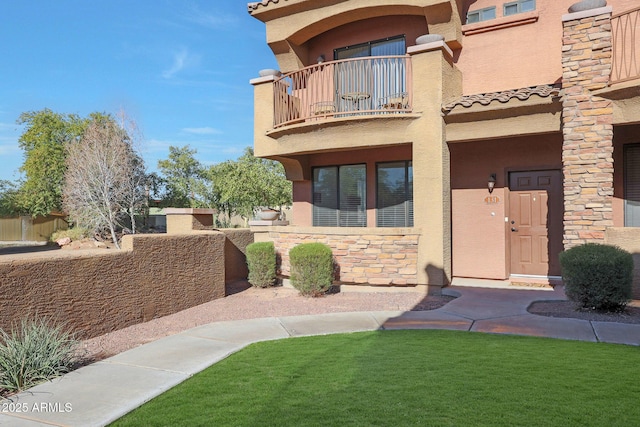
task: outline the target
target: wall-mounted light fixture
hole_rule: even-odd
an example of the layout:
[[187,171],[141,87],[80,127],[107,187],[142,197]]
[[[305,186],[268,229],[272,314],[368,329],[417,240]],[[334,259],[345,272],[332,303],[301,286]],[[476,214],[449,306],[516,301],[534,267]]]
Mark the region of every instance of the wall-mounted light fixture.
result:
[[325,62],[325,58],[324,54],[320,54],[322,55],[318,56],[317,61],[318,64]]
[[488,190],[490,194],[492,193],[496,183],[496,174],[490,174],[487,184]]

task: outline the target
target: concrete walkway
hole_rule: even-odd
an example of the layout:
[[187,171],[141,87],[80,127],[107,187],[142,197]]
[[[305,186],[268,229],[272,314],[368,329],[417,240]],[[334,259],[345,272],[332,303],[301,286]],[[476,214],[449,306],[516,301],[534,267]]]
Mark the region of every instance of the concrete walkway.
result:
[[266,318],[212,323],[155,341],[77,370],[57,379],[40,385],[0,403],[0,425],[16,426],[103,426],[113,421],[198,372],[254,342],[292,337],[385,329],[447,329],[494,333],[540,336],[574,340],[640,345],[640,325],[636,325],[543,317],[530,314],[526,310],[532,301],[564,299],[563,291],[515,290],[452,287],[444,290],[459,297],[438,310],[409,312],[362,312]]

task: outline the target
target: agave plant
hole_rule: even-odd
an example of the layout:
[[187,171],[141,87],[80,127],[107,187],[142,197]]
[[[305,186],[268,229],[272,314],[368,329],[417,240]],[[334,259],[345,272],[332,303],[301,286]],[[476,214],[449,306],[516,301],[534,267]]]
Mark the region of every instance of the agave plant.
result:
[[57,324],[46,318],[36,316],[23,318],[18,325],[14,326],[10,333],[0,329],[0,390],[11,392],[21,391],[40,383],[71,371],[79,361],[78,351],[78,342],[71,333],[65,330],[63,326]]

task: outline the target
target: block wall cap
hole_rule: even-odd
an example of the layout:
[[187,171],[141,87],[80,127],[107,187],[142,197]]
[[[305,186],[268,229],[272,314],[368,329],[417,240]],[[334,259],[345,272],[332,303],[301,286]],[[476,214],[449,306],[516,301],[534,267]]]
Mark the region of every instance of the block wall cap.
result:
[[207,215],[216,213],[216,209],[196,208],[165,208],[165,214],[168,215]]
[[255,86],[256,85],[267,83],[275,81],[278,77],[274,75],[268,75],[266,76],[258,77],[250,80],[249,82],[250,84]]
[[585,18],[594,17],[599,15],[608,14],[612,14],[612,9],[611,5],[606,7],[586,10],[578,12],[566,14],[562,16],[562,22],[577,20]]
[[444,41],[440,40],[408,47],[407,50],[407,54],[415,54],[425,52],[433,51],[438,49],[443,51],[447,53],[449,57],[453,57],[453,52],[449,47]]
[[593,9],[601,8],[606,6],[606,0],[583,0],[577,3],[576,3],[569,7],[568,11],[571,13],[580,12]]

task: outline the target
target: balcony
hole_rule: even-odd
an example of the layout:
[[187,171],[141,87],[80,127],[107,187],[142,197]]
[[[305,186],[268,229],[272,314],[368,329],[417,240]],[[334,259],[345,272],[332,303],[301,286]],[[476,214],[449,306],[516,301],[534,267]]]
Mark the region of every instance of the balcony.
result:
[[613,59],[612,66],[611,83],[617,83],[640,78],[640,66],[639,61],[640,51],[640,7],[613,16],[611,21],[613,37]]
[[319,63],[294,72],[288,73],[276,79],[273,84],[274,96],[274,129],[298,123],[323,121],[339,118],[354,118],[366,116],[410,113],[412,109],[411,70],[411,59],[407,56],[376,56]]

